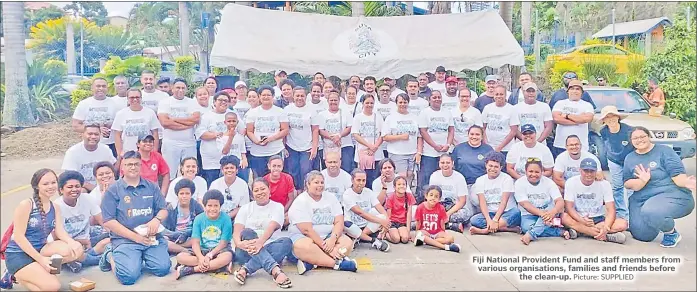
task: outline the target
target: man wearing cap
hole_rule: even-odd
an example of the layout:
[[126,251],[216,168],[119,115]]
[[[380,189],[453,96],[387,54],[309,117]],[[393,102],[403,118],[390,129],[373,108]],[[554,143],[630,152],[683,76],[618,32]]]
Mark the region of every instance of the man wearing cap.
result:
[[[562,152],[556,159],[554,165],[552,179],[559,187],[562,192],[563,192],[567,181],[571,178],[580,174],[579,167],[582,160],[586,158],[590,158],[596,161],[597,164],[600,165],[598,158],[594,155],[587,151],[581,150],[581,141],[579,137],[575,135],[571,135],[566,138],[566,151]],[[598,180],[604,180],[604,175],[602,171],[597,173],[596,178]]]
[[553,145],[557,155],[564,151],[566,137],[573,135],[578,136],[581,140],[583,151],[588,151],[588,143],[589,123],[592,122],[594,115],[594,106],[580,98],[584,92],[581,82],[577,80],[573,80],[569,82],[568,91],[568,98],[557,102],[552,109],[553,120],[557,125]]
[[494,102],[494,89],[498,84],[498,79],[496,75],[489,75],[485,77],[486,91],[479,96],[475,101],[474,107],[483,112],[485,106],[489,104]]
[[[538,88],[536,84],[532,82],[527,82],[522,88],[524,95],[524,101],[518,103],[514,106],[514,110],[518,115],[521,125],[530,124],[534,126],[537,131],[538,129],[536,140],[539,142],[546,144],[546,139],[551,133],[554,126],[552,114],[549,105],[538,99],[540,97]],[[518,134],[517,137],[519,140],[523,140],[522,134]]]
[[138,89],[132,88],[127,91],[127,97],[129,102],[129,106],[117,112],[111,127],[114,134],[115,144],[118,156],[119,157],[128,151],[137,150],[137,138],[151,135],[154,137],[155,149],[159,149],[159,137],[161,125],[155,112],[143,106],[141,102],[142,98],[142,92]]
[[596,240],[612,242],[621,244],[626,241],[626,235],[622,232],[627,229],[628,225],[627,221],[621,218],[616,218],[615,210],[615,206],[610,183],[604,180],[596,181],[596,174],[599,170],[597,161],[591,158],[584,158],[580,164],[581,174],[573,177],[568,180],[564,193],[565,206],[566,211],[562,216],[562,224],[569,229],[571,239],[577,238],[579,233],[595,238]]
[[[140,176],[145,179],[159,186],[163,196],[166,196],[170,182],[170,168],[161,154],[156,151],[154,147],[154,138],[151,134],[138,138],[138,148],[137,150],[141,159]],[[122,176],[127,169],[121,169]],[[159,183],[161,178],[161,186]]]
[[[624,162],[627,155],[634,151],[634,147],[630,140],[630,134],[633,128],[624,123],[620,122],[627,115],[619,113],[616,107],[612,105],[608,105],[601,110],[601,114],[599,118],[605,126],[599,131],[604,147],[600,149],[605,153],[608,160],[608,166],[610,174],[614,198],[618,217],[623,219],[628,220],[627,200],[625,200],[625,190],[623,178],[623,172]],[[626,189],[628,198],[633,192],[631,189]]]
[[607,86],[607,84],[606,80],[602,77],[597,77],[596,79],[598,87],[599,86]]
[[61,168],[64,171],[69,170],[78,171],[83,175],[85,182],[82,187],[88,192],[92,191],[97,182],[93,172],[93,168],[98,162],[107,161],[114,164],[117,160],[112,154],[110,150],[106,145],[99,143],[101,137],[102,137],[99,125],[93,125],[89,124],[84,127],[82,134],[82,141],[72,146],[66,151]]
[[443,101],[442,102],[442,108],[447,111],[451,111],[455,108],[457,108],[459,103],[459,99],[457,94],[458,90],[458,82],[457,77],[453,76],[448,76],[445,81],[446,87],[446,92],[441,92]]
[[[552,110],[558,101],[564,100],[569,98],[568,93],[568,89],[570,82],[574,80],[578,81],[577,85],[578,84],[583,85],[578,79],[578,75],[574,72],[566,72],[563,76],[563,80],[564,88],[560,89],[553,94],[549,103],[550,107]],[[588,93],[584,91],[582,94],[581,99],[591,104],[594,110],[596,106]]]
[[506,158],[507,167],[506,172],[515,180],[522,177],[525,177],[525,166],[529,159],[536,158],[541,161],[543,169],[543,175],[551,178],[554,165],[554,160],[552,154],[546,144],[540,143],[536,138],[536,128],[531,124],[525,124],[521,127],[522,141],[515,143],[511,148]]
[[[237,103],[233,106],[233,110],[238,114],[239,121],[244,121],[244,117],[251,107],[251,105],[246,101],[248,89],[246,83],[240,80],[235,83],[235,91],[237,94]],[[243,122],[239,124],[244,124]]]
[[430,99],[431,93],[431,87],[430,89],[428,85],[429,83],[429,78],[427,74],[425,73],[421,73],[418,77],[417,79],[418,83],[418,96],[426,100]]
[[273,87],[274,91],[274,97],[278,100],[281,96],[281,83],[285,80],[287,79],[287,75],[286,71],[282,70],[277,70],[275,73],[274,79],[276,83],[277,84]]
[[396,80],[390,77],[386,77],[382,80],[384,80],[384,84],[388,85],[390,89],[390,99],[393,103],[396,99],[397,95],[401,94],[406,92],[396,87]]
[[434,81],[428,84],[428,87],[432,90],[439,90],[443,94],[446,90],[446,86],[445,82],[446,76],[446,69],[442,66],[438,66],[435,71],[435,77],[436,77]]
[[[458,86],[458,92],[467,88],[470,90],[471,96],[477,97],[478,95],[474,89],[468,88],[468,84],[467,77],[465,73],[461,72],[457,74]],[[475,99],[471,99],[471,104],[469,105],[473,106],[476,98]]]
[[[508,103],[515,106],[520,103],[520,97],[525,95],[525,90],[524,88],[527,83],[532,83],[532,75],[526,72],[520,73],[519,80],[518,84],[519,88],[513,91],[508,98]],[[537,101],[544,102],[544,97],[540,91],[536,91],[536,95],[535,97]]]

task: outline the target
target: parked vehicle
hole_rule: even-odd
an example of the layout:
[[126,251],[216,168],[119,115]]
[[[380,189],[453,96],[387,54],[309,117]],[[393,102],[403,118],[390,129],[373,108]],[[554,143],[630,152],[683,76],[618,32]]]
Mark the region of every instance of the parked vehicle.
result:
[[631,89],[614,87],[587,86],[583,89],[589,93],[593,101],[597,105],[595,118],[591,124],[591,130],[589,136],[589,150],[599,158],[604,169],[607,169],[607,163],[606,152],[599,133],[603,126],[602,122],[598,120],[599,114],[602,108],[608,105],[615,105],[619,111],[628,115],[622,122],[630,126],[643,126],[650,130],[651,134],[650,137],[653,143],[670,146],[682,159],[696,156],[696,138],[694,129],[686,122],[676,119],[674,114],[659,116],[651,116],[648,114],[649,106],[639,93]]
[[550,63],[560,61],[569,61],[576,65],[580,66],[586,62],[609,62],[617,64],[617,73],[624,74],[628,74],[628,64],[630,60],[643,60],[646,58],[642,55],[632,53],[619,46],[614,46],[610,44],[597,44],[593,45],[587,45],[574,47],[566,50],[558,54],[549,55],[546,62]]

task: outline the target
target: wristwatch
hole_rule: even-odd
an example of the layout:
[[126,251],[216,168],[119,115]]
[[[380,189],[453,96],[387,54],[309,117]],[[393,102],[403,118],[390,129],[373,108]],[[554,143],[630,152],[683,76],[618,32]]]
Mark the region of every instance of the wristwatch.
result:
[[382,187],[382,190],[386,191],[388,188],[386,187]]

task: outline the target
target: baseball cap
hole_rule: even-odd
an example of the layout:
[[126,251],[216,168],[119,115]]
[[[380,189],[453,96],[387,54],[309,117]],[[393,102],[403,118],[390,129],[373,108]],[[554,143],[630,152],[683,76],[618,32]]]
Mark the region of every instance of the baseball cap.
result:
[[154,141],[154,137],[150,134],[146,134],[148,135],[142,136],[139,137],[137,142],[146,141]]
[[288,75],[286,71],[282,70],[276,70],[275,72],[275,76],[279,76],[279,75],[283,74],[287,76]]
[[586,158],[582,160],[580,165],[580,169],[585,170],[590,170],[597,171],[598,167],[597,164],[594,159],[590,158]]
[[445,80],[446,85],[448,83],[456,83],[458,82],[458,78],[455,76],[448,76]]
[[467,79],[467,74],[462,72],[460,72],[455,76],[459,79]]
[[522,90],[525,91],[526,91],[531,88],[536,89],[534,90],[538,91],[538,89],[537,85],[533,82],[529,82],[522,86]]
[[531,124],[526,124],[521,127],[521,133],[525,134],[527,132],[536,132],[536,131],[535,127]]
[[604,81],[605,80],[604,77],[598,77],[597,76],[596,81]]
[[490,81],[498,81],[498,76],[496,75],[487,75],[485,78],[485,83],[488,83]]
[[247,87],[246,83],[244,81],[238,80],[240,81],[235,82],[234,87],[236,88],[241,86],[246,87]]
[[436,72],[446,72],[446,69],[442,66],[438,66],[435,71]]
[[572,87],[575,86],[581,87],[582,91],[583,89],[583,83],[581,81],[577,80],[571,80],[568,85],[567,90]]

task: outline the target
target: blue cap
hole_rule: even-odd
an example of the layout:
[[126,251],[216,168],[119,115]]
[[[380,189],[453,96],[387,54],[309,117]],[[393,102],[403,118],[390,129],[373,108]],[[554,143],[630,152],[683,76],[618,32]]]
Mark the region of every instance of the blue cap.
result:
[[590,158],[586,158],[582,160],[580,165],[580,169],[585,170],[590,170],[597,171],[598,167],[597,164],[594,159]]
[[527,132],[536,132],[536,131],[535,127],[531,124],[526,124],[521,127],[521,133],[524,134]]

